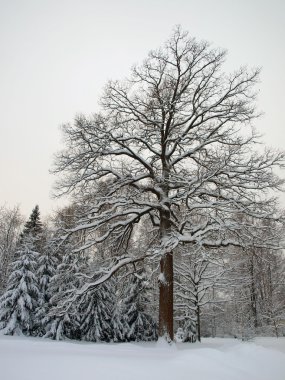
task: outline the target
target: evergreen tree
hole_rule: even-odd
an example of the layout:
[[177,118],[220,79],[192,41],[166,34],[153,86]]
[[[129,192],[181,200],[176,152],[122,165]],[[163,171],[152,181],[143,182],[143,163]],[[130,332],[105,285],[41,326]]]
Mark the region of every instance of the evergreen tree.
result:
[[101,341],[109,342],[113,337],[111,321],[114,302],[114,297],[112,291],[112,285],[110,282],[104,284],[98,288],[89,291],[83,294],[79,302],[79,306],[78,310],[80,314],[80,331],[81,339],[94,342]]
[[42,336],[46,332],[42,323],[48,312],[49,308],[49,301],[52,295],[49,285],[52,278],[55,275],[57,266],[59,262],[59,259],[55,252],[56,252],[55,243],[54,239],[50,239],[45,246],[43,252],[39,256],[38,264],[36,274],[38,281],[39,286],[40,294],[39,306],[36,313],[37,326],[37,330],[36,334]]
[[146,294],[147,290],[145,278],[143,275],[134,275],[130,277],[129,282],[125,290],[125,299],[123,300],[122,313],[125,323],[125,339],[128,341],[147,341],[156,340],[157,336],[156,331],[156,327],[155,323],[153,319],[150,315],[145,312],[148,301]]
[[82,279],[80,276],[81,273],[86,271],[86,258],[80,253],[72,253],[69,242],[65,247],[66,253],[63,258],[62,263],[58,265],[55,275],[51,279],[49,284],[48,291],[51,296],[48,303],[48,314],[43,318],[42,323],[45,328],[45,337],[60,340],[65,339],[63,338],[75,339],[79,337],[78,332],[80,324],[80,318],[77,314],[76,306],[71,299],[77,290],[82,284]]
[[126,340],[126,330],[127,330],[126,326],[126,321],[123,315],[122,310],[122,300],[118,299],[115,303],[113,310],[112,323],[113,337],[113,341],[116,342],[125,342]]
[[39,283],[39,288],[44,302],[48,302],[50,297],[50,292],[48,291],[48,287],[51,279],[55,274],[57,265],[58,263],[58,259],[56,255],[54,253],[49,245],[50,244],[47,244],[43,253],[39,256],[37,272],[37,276]]
[[197,331],[196,330],[196,321],[195,321],[188,315],[187,315],[184,322],[183,331],[183,342],[190,342],[192,343],[196,342]]
[[11,273],[9,277],[7,289],[0,299],[0,329],[3,329],[5,334],[9,335],[20,334],[22,333],[28,335],[32,333],[35,321],[35,311],[38,305],[40,294],[37,281],[35,274],[36,262],[38,254],[34,251],[33,240],[29,235],[25,236],[17,253],[17,257],[11,267]]
[[28,221],[25,223],[23,233],[25,235],[32,233],[32,235],[36,235],[42,233],[43,227],[40,218],[39,206],[37,204],[34,209],[33,209]]
[[34,242],[37,252],[40,252],[42,248],[43,242],[43,226],[40,217],[39,205],[36,205],[31,214],[27,222],[25,223],[23,231],[21,234],[20,239],[20,243],[22,242],[25,236],[30,235],[34,238]]

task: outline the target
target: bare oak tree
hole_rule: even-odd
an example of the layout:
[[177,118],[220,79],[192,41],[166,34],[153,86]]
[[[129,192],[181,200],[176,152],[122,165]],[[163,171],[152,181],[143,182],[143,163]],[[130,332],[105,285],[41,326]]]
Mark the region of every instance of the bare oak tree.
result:
[[[85,230],[85,243],[78,250],[87,249],[106,240],[117,254],[112,264],[99,279],[92,281],[78,292],[81,293],[105,281],[123,266],[150,257],[160,257],[159,298],[159,335],[173,340],[173,251],[180,242],[213,248],[256,244],[254,230],[254,219],[275,218],[275,198],[267,197],[270,189],[280,189],[283,182],[273,174],[272,167],[284,164],[284,154],[267,150],[261,153],[255,152],[254,145],[260,139],[250,124],[258,115],[256,111],[254,87],[258,80],[259,71],[241,68],[229,75],[222,70],[226,52],[211,47],[207,42],[199,42],[177,27],[171,37],[161,49],[151,51],[142,65],[134,67],[130,78],[124,81],[112,81],[107,84],[101,101],[102,110],[91,117],[77,116],[74,123],[63,126],[65,149],[56,157],[54,173],[63,173],[58,183],[58,194],[70,193],[92,199],[92,203],[76,228],[67,233]],[[154,244],[138,255],[127,252],[128,242],[135,230],[136,224],[147,219],[153,224]],[[240,214],[247,214],[252,222],[244,222],[245,218],[236,218]],[[274,242],[266,241],[258,244],[274,247]]]

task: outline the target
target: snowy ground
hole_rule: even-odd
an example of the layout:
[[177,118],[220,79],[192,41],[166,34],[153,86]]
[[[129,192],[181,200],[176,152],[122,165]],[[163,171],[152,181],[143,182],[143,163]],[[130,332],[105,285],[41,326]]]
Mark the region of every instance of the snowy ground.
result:
[[243,342],[232,339],[204,339],[201,344],[180,344],[170,347],[162,342],[150,344],[101,344],[66,342],[59,342],[42,339],[6,336],[0,335],[0,380],[73,380],[78,379],[95,380],[130,380],[147,380],[151,379],[160,380],[178,380],[182,379],[213,380],[285,380],[285,338],[263,338],[257,339],[253,342]]

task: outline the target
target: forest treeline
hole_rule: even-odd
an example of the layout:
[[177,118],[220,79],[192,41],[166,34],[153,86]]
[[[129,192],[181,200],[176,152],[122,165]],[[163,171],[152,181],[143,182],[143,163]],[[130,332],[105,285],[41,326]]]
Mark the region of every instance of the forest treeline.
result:
[[[104,273],[104,267],[111,262],[116,263],[115,255],[106,245],[82,251],[73,248],[81,245],[85,235],[81,232],[66,236],[65,231],[75,226],[84,208],[74,204],[56,212],[46,223],[42,223],[38,205],[25,223],[18,208],[10,209],[3,206],[0,210],[1,293],[0,304],[0,328],[7,334],[22,334],[57,339],[73,339],[99,342],[151,341],[157,339],[158,313],[158,291],[157,284],[159,280],[159,259],[153,259],[126,266],[100,286],[92,287],[93,282]],[[215,250],[189,246],[185,243],[175,251],[175,277],[174,288],[175,332],[177,341],[194,342],[204,337],[229,336],[247,339],[260,335],[285,336],[285,257],[282,251],[258,248],[254,249],[226,248]],[[135,252],[150,243],[147,224],[137,231],[129,249]],[[263,239],[272,239],[267,234],[265,225]]]

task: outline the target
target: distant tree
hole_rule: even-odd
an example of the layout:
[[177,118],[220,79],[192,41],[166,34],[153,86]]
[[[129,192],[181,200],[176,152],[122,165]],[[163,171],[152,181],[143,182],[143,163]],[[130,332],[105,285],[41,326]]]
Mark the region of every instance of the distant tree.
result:
[[21,240],[25,238],[24,237],[28,235],[32,236],[34,241],[35,249],[39,252],[41,251],[43,244],[43,226],[40,217],[39,205],[36,205],[31,214],[28,220],[24,225],[24,228],[21,234]]
[[[278,335],[283,334],[282,325],[285,313],[285,277],[284,273],[285,259],[282,251],[275,250],[264,247],[256,247],[252,246],[247,248],[232,248],[229,250],[224,250],[224,260],[226,271],[222,277],[215,282],[215,286],[208,295],[210,303],[203,306],[203,316],[202,323],[204,332],[213,336],[217,335],[231,335],[245,339],[260,335]],[[283,230],[268,228],[268,222],[262,221],[260,225],[262,236],[260,236],[259,241],[277,241],[281,245],[280,241],[284,235]]]
[[236,270],[237,275],[243,280],[234,284],[235,290],[235,301],[238,305],[237,316],[237,325],[240,324],[239,329],[239,335],[246,338],[258,335],[279,335],[279,331],[285,316],[285,301],[284,297],[285,291],[285,259],[282,253],[265,249],[251,249],[244,253],[244,259]]
[[[56,158],[54,173],[63,173],[62,179],[58,183],[58,194],[72,193],[79,198],[87,199],[90,194],[95,194],[85,214],[70,233],[85,232],[85,239],[80,249],[85,250],[106,241],[112,252],[117,252],[116,259],[101,277],[84,289],[88,291],[106,281],[124,266],[151,257],[160,259],[159,304],[159,335],[173,340],[173,264],[174,250],[181,242],[213,249],[232,246],[251,246],[257,244],[256,233],[259,228],[245,218],[238,220],[235,215],[242,214],[255,220],[278,219],[275,199],[268,197],[268,190],[280,190],[283,183],[274,173],[273,168],[284,164],[284,154],[267,149],[260,153],[254,148],[260,138],[251,126],[258,114],[255,103],[256,95],[254,87],[258,81],[259,70],[248,70],[242,67],[229,75],[222,70],[226,52],[211,47],[207,42],[199,42],[177,27],[163,48],[151,52],[142,65],[134,67],[130,78],[123,82],[111,81],[107,84],[101,103],[103,107],[102,112],[89,117],[78,116],[73,124],[66,124],[63,128],[65,148]],[[152,245],[145,248],[145,252],[137,256],[132,253],[126,254],[129,241],[136,232],[136,226],[147,220],[152,225],[156,236]],[[278,249],[274,241],[260,241],[259,245]],[[104,190],[101,185],[105,180],[108,185]]]
[[23,231],[23,234],[26,235],[31,233],[32,235],[36,235],[41,233],[43,229],[42,223],[40,219],[39,205],[36,205],[31,214],[27,222],[25,223]]
[[33,250],[34,244],[32,237],[27,235],[23,237],[23,239],[17,253],[17,257],[11,266],[11,273],[8,280],[8,285],[6,291],[0,299],[0,329],[3,329],[4,333],[8,335],[21,334],[31,335],[35,325],[35,312],[38,306],[40,293],[35,272],[37,262],[38,253]]
[[265,309],[262,313],[262,317],[266,322],[268,326],[275,335],[276,337],[280,336],[285,335],[284,320],[285,322],[285,258],[283,252],[276,252],[274,260],[270,261],[267,266],[267,275],[266,290],[267,288],[265,299],[266,300],[264,309]]
[[181,258],[175,265],[176,280],[175,283],[175,302],[177,311],[179,311],[180,317],[184,322],[185,337],[192,337],[195,330],[195,340],[201,341],[201,316],[204,306],[213,301],[211,298],[211,291],[223,276],[226,272],[226,267],[223,262],[223,258],[220,252],[210,250],[209,252],[201,247],[196,248],[193,252],[190,245],[180,247]]
[[6,288],[9,271],[9,266],[14,259],[17,244],[19,237],[20,229],[23,222],[23,218],[18,207],[10,208],[1,205],[0,210],[0,294],[2,294]]

